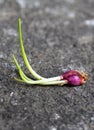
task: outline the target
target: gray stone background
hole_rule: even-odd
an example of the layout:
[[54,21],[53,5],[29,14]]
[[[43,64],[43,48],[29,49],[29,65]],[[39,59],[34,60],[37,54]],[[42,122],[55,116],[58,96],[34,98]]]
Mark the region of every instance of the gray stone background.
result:
[[[94,130],[94,0],[0,0],[0,130]],[[19,45],[19,41],[17,31],[17,21],[20,16],[22,22],[23,34],[23,38],[28,58],[33,67],[37,72],[43,76],[47,77],[56,76],[67,70],[71,69],[75,69],[82,70],[88,73],[89,77],[87,83],[82,86],[77,87],[63,86],[65,87],[54,86],[50,86],[44,87],[37,85],[32,85],[22,84],[15,81],[13,77],[18,75],[16,68],[11,57],[14,52],[23,69],[26,74],[29,75],[29,73],[26,68],[20,53]]]

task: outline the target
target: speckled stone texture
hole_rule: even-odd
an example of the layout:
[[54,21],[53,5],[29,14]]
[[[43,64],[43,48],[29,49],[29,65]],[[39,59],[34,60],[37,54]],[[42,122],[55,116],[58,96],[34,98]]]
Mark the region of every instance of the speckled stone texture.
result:
[[[0,0],[0,130],[94,130],[94,0]],[[16,82],[13,78],[14,76],[19,77],[11,56],[14,53],[23,69],[26,74],[30,76],[30,75],[24,64],[20,51],[19,46],[19,41],[17,31],[17,21],[20,16],[22,21],[23,37],[25,47],[28,58],[33,67],[37,72],[43,76],[47,77],[56,76],[67,70],[72,69],[82,70],[88,73],[89,77],[87,83],[82,86],[77,87],[67,86],[62,87],[56,86],[48,86],[44,87],[37,85],[31,85],[23,84]]]

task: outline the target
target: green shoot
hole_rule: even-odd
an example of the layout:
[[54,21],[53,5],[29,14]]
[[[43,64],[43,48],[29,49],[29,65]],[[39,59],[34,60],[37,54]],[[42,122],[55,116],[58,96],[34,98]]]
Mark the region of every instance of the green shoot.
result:
[[67,84],[67,80],[61,80],[61,76],[54,77],[50,78],[45,78],[41,76],[35,72],[30,64],[26,55],[26,54],[23,43],[22,36],[21,21],[19,17],[18,22],[18,31],[20,43],[20,47],[23,59],[25,63],[27,68],[31,74],[36,80],[33,80],[25,75],[26,74],[22,71],[21,67],[17,61],[14,55],[12,55],[13,60],[18,70],[19,74],[21,78],[22,79],[15,78],[16,81],[17,79],[17,81],[29,84],[34,84],[49,85],[62,85]]
[[35,78],[40,80],[41,79],[45,79],[45,78],[36,73],[32,68],[27,58],[25,50],[23,44],[22,35],[21,22],[20,17],[18,20],[18,31],[20,43],[20,47],[22,55],[23,58],[27,68],[29,71],[34,77]]

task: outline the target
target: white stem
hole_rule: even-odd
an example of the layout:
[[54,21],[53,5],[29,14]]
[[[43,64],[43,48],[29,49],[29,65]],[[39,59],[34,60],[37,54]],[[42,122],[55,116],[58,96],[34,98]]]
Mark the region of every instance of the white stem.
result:
[[62,86],[66,84],[68,84],[67,80],[57,81],[45,82],[41,81],[43,80],[31,81],[33,82],[29,81],[24,81],[20,79],[16,78],[14,79],[17,80],[17,81],[29,84],[32,84],[37,85],[35,84],[39,85],[37,84],[42,85],[47,85],[45,86],[50,85],[58,85]]
[[61,80],[60,82],[60,76],[55,77],[46,79],[38,80],[33,80],[27,77],[22,70],[16,59],[14,55],[12,55],[12,57],[17,68],[22,79],[23,80],[17,79],[16,78],[17,81],[24,82],[30,84],[35,84],[48,85],[56,85],[57,84],[62,85],[67,84],[67,81],[65,80]]

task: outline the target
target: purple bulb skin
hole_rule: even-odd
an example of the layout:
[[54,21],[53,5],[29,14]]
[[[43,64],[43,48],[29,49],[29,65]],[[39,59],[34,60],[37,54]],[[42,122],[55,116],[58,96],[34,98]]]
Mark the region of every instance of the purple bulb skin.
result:
[[82,84],[81,79],[81,78],[75,75],[71,76],[70,76],[67,78],[68,84],[77,86]]
[[78,86],[85,83],[88,77],[89,76],[85,73],[81,71],[74,70],[70,70],[66,72],[61,75],[61,80],[67,80],[68,84]]

